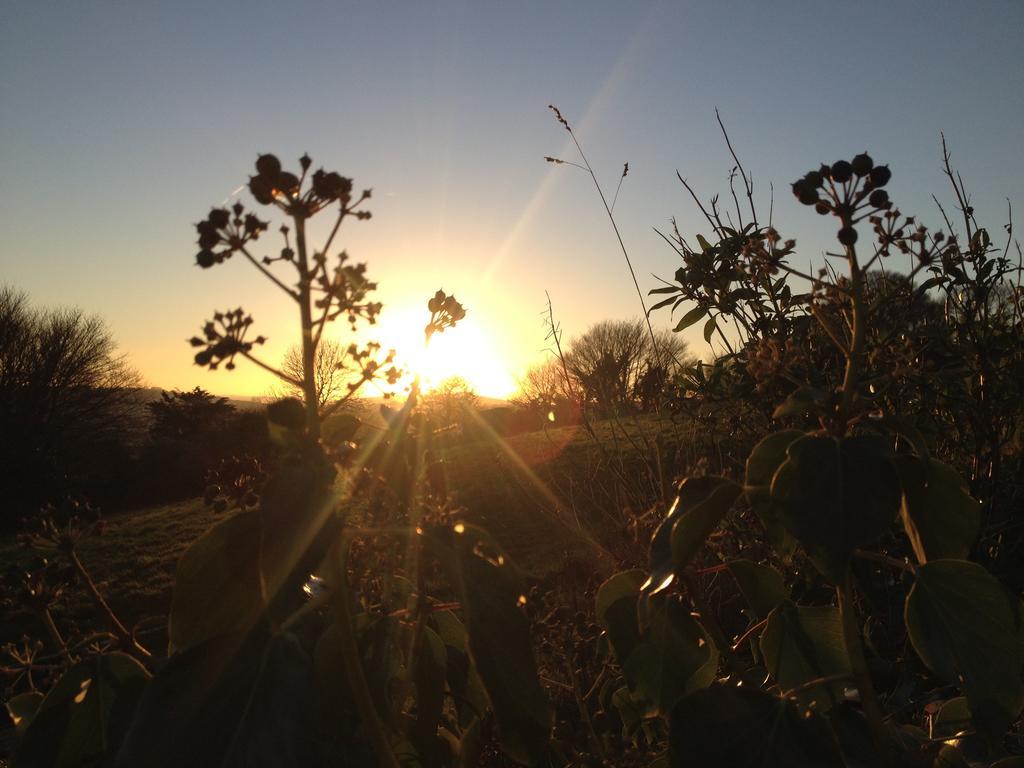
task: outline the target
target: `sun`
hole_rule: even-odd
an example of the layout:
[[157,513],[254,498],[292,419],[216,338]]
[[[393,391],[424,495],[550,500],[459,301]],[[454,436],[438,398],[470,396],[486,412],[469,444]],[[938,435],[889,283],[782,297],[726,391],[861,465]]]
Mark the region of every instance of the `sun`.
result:
[[382,321],[375,334],[384,349],[396,349],[396,363],[407,372],[410,382],[414,376],[419,376],[422,390],[428,392],[453,376],[461,376],[479,395],[496,398],[506,398],[516,391],[518,385],[508,369],[508,361],[503,359],[501,342],[470,316],[455,326],[431,337],[429,345],[425,343],[424,327],[429,316],[422,308],[394,309],[387,320]]

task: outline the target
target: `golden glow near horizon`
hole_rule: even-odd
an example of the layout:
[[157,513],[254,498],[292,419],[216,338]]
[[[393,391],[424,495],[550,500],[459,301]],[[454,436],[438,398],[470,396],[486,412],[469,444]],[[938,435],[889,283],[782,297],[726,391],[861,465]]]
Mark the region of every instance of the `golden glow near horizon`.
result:
[[503,399],[513,394],[518,387],[515,379],[508,369],[508,360],[504,358],[500,339],[495,337],[471,314],[457,325],[433,336],[427,346],[425,342],[424,328],[429,316],[424,307],[394,309],[371,333],[381,343],[383,350],[395,348],[397,364],[407,372],[409,381],[414,376],[419,376],[422,390],[428,392],[454,375],[464,379],[478,395]]

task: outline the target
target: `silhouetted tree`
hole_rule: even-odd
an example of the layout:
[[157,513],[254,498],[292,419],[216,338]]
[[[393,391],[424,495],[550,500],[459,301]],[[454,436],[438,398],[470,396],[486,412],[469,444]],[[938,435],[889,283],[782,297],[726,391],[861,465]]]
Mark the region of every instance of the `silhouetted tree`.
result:
[[[346,362],[347,352],[338,342],[331,339],[322,339],[316,350],[313,362],[313,368],[315,391],[318,406],[321,411],[330,403],[350,393],[346,385],[352,378],[351,372],[347,370]],[[303,366],[302,349],[297,345],[291,347],[287,352],[281,366],[282,372],[296,381],[303,380]],[[294,385],[286,388],[282,396],[303,397],[303,388]]]
[[[677,335],[666,332],[656,334],[657,347],[653,346],[646,325],[640,320],[604,321],[592,326],[582,335],[571,342],[566,357],[566,365],[581,389],[584,397],[605,410],[630,404],[639,398],[642,403],[653,404],[656,394],[652,389],[653,384],[667,381],[669,374],[685,356],[686,345]],[[642,381],[643,396],[637,388]]]
[[435,422],[436,426],[441,427],[457,424],[464,424],[467,411],[476,407],[479,399],[475,391],[464,378],[456,375],[448,378],[430,392],[423,396],[423,402],[427,415]]
[[76,487],[94,474],[96,460],[118,447],[119,453],[137,419],[138,407],[134,395],[139,383],[138,376],[117,353],[113,338],[101,319],[75,309],[39,310],[31,307],[26,295],[9,287],[0,287],[0,484],[0,492],[6,512],[0,525],[9,526],[16,518]]
[[237,412],[235,407],[228,402],[227,398],[215,396],[199,387],[195,387],[192,391],[183,391],[161,392],[161,399],[147,404],[152,420],[150,427],[150,433],[154,440],[186,440],[195,441],[200,438],[206,438],[224,429],[229,421]]

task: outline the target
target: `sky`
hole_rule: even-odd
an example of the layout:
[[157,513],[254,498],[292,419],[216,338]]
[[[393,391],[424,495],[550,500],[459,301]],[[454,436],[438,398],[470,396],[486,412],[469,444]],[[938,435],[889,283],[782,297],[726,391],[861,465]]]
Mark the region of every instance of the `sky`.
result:
[[[950,199],[940,168],[939,132],[943,130],[984,225],[1001,234],[1008,201],[1024,204],[1024,55],[1022,2],[406,2],[59,2],[8,0],[0,10],[0,280],[27,292],[39,307],[75,306],[104,317],[122,351],[151,387],[205,389],[232,396],[263,395],[274,383],[253,365],[213,373],[195,367],[186,341],[215,310],[243,305],[269,340],[261,355],[274,364],[298,338],[295,307],[240,259],[204,272],[194,265],[194,224],[246,182],[257,153],[274,152],[292,169],[301,154],[374,190],[371,221],[345,223],[338,241],[356,261],[366,261],[384,306],[378,338],[413,354],[426,320],[426,300],[438,287],[459,297],[470,314],[432,356],[432,375],[460,374],[485,395],[507,396],[526,368],[547,356],[543,317],[548,295],[567,341],[601,319],[638,317],[642,311],[622,255],[590,179],[577,169],[544,163],[544,155],[578,159],[546,106],[554,102],[570,120],[604,187],[613,192],[624,162],[630,166],[614,212],[645,293],[680,264],[655,231],[676,217],[684,234],[708,231],[676,177],[677,170],[705,197],[726,192],[731,162],[714,117],[717,106],[765,208],[774,182],[774,223],[811,262],[835,241],[825,223],[794,200],[787,186],[813,167],[865,151],[894,170],[889,193],[903,211],[939,223],[931,194]],[[694,327],[686,335],[692,352],[707,359],[713,354]],[[666,312],[653,315],[655,326],[672,325]],[[346,327],[336,326],[331,336],[347,344]]]

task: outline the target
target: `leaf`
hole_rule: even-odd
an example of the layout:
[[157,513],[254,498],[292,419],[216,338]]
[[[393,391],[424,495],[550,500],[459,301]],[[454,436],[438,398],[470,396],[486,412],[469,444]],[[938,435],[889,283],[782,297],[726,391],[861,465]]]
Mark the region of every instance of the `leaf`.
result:
[[713,334],[717,327],[716,317],[710,317],[705,324],[703,331],[703,335],[706,342],[710,343]]
[[44,698],[43,694],[37,691],[29,691],[10,698],[5,705],[11,721],[19,733],[23,733],[31,722]]
[[[772,611],[760,640],[760,648],[768,670],[784,692],[821,678],[852,672],[850,662],[844,643],[839,610],[831,606],[796,606],[787,601]],[[843,700],[843,692],[850,681],[838,681],[801,690],[796,696],[803,707],[825,713],[835,704]]]
[[416,668],[411,672],[416,692],[416,720],[410,736],[421,755],[428,754],[435,745],[438,725],[443,711],[447,664],[447,653],[445,643],[438,634],[428,627],[424,626],[419,640],[420,646],[416,656]]
[[489,704],[485,690],[477,672],[469,657],[466,628],[452,611],[440,611],[432,614],[431,620],[446,647],[446,678],[449,689],[456,697],[455,703],[458,711],[460,724],[466,726],[474,720],[484,717]]
[[[684,479],[678,486],[675,498],[664,519],[652,537],[649,549],[649,567],[650,577],[644,584],[642,591],[645,597],[667,588],[673,582],[675,565],[673,561],[672,536],[673,528],[683,514],[703,503],[723,482],[721,478],[709,476]],[[698,549],[702,542],[697,542]]]
[[991,739],[1000,739],[1024,706],[1024,635],[1020,600],[1005,590],[997,580],[978,564],[961,560],[934,560],[921,566],[905,604],[905,620],[911,642],[924,663],[942,679],[963,689],[979,732]]
[[656,712],[667,716],[678,699],[688,693],[708,686],[714,681],[717,670],[718,651],[702,626],[694,619],[679,597],[673,596],[652,600],[648,623],[640,643],[634,647],[622,665],[624,674],[633,683],[635,691],[653,704]]
[[926,439],[911,419],[892,415],[885,415],[878,423],[892,432],[900,435],[908,441],[916,453],[918,458],[924,460],[929,459],[929,452]]
[[546,762],[553,715],[539,678],[532,650],[529,622],[518,606],[524,591],[519,579],[502,551],[488,534],[477,527],[460,523],[451,528],[435,528],[427,534],[426,540],[460,596],[467,628],[470,656],[485,688],[497,721],[502,748],[515,760],[532,765],[542,764]]
[[771,498],[771,486],[774,475],[786,458],[786,449],[794,442],[806,433],[799,430],[783,430],[772,434],[761,440],[752,450],[746,463],[745,491],[753,509],[760,518],[765,527],[769,542],[778,553],[784,557],[790,557],[795,550],[796,542],[782,524],[780,506]]
[[948,700],[943,703],[933,719],[931,728],[932,736],[936,738],[951,739],[962,733],[973,729],[973,722],[966,697],[960,696]]
[[630,570],[613,575],[599,587],[596,597],[596,617],[606,630],[613,652],[620,665],[624,663],[640,639],[640,632],[637,615],[637,603],[641,588],[645,581],[645,573],[640,570]]
[[707,251],[712,250],[713,246],[705,239],[703,235],[697,234],[696,238],[699,244],[703,251]]
[[707,309],[699,306],[690,310],[684,315],[672,330],[677,333],[693,325],[701,319],[707,314]]
[[716,477],[707,477],[702,485],[710,485],[710,491],[706,497],[690,506],[684,506],[687,499],[686,487],[689,480],[683,482],[677,495],[677,503],[681,512],[679,518],[673,525],[671,532],[671,546],[672,558],[677,572],[685,568],[703,545],[706,539],[718,526],[742,492],[742,488],[737,484],[724,478]]
[[117,767],[177,768],[181,766],[221,766],[232,734],[237,727],[258,675],[268,637],[264,631],[259,630],[246,635],[220,635],[171,657],[152,679],[140,701],[133,721],[115,763]]
[[854,549],[875,539],[890,527],[899,508],[901,494],[899,481],[888,455],[888,448],[880,438],[850,437],[839,441],[829,436],[803,436],[787,448],[787,459],[778,469],[772,483],[771,496],[780,504],[781,522],[802,545],[820,571],[835,584],[841,582]]
[[672,711],[669,728],[669,760],[672,768],[691,768],[695,766],[720,766],[732,768],[842,768],[843,764],[835,739],[826,722],[818,714],[802,715],[791,702],[751,688],[739,688],[715,685],[684,697]]
[[629,690],[628,686],[621,686],[612,694],[611,704],[617,711],[622,722],[626,733],[632,733],[641,722],[647,716],[645,704],[642,700],[638,700]]
[[197,646],[216,636],[248,631],[255,625],[263,611],[262,587],[259,566],[261,527],[258,512],[244,512],[233,516],[214,526],[188,548],[178,564],[169,621],[170,653],[181,652]]
[[666,598],[660,596],[649,600],[646,625],[641,633],[637,613],[637,604],[644,572],[633,570],[616,574],[599,587],[596,602],[597,618],[606,629],[615,657],[635,692],[652,705],[649,714],[668,713],[677,698],[692,690],[710,685],[717,671],[718,653],[706,632],[676,597]]
[[222,763],[223,768],[298,768],[324,763],[324,750],[310,725],[315,719],[316,684],[312,661],[295,636],[288,632],[272,637],[266,647],[251,691],[239,713],[240,720],[231,737],[229,732],[221,735],[226,740],[230,736],[228,749]]
[[736,559],[728,562],[728,567],[758,621],[765,619],[779,604],[788,600],[788,592],[785,587],[782,574],[769,566],[757,564],[745,559]]
[[901,518],[918,560],[922,564],[934,559],[959,559],[967,557],[977,537],[980,524],[980,504],[970,496],[958,472],[950,466],[935,460],[924,461],[908,456],[897,456],[895,465],[899,473],[903,489],[901,508]]
[[825,393],[813,387],[800,387],[791,393],[782,404],[776,407],[772,415],[776,419],[794,415],[801,415],[808,412],[816,413],[820,411],[823,404],[827,399]]
[[15,752],[11,768],[75,768],[86,765],[109,765],[128,729],[137,705],[150,677],[145,668],[130,656],[120,653],[110,653],[80,662],[69,669],[43,699]]
[[[649,315],[655,311],[674,303],[677,299],[674,295],[658,302],[647,309],[647,314]],[[675,288],[670,288],[671,292],[675,292]]]
[[269,611],[276,620],[283,621],[306,602],[302,589],[309,576],[322,562],[330,545],[337,539],[343,520],[333,513],[337,500],[329,491],[334,472],[320,454],[296,462],[286,463],[277,470],[262,491],[258,512],[261,525],[261,537],[258,561]]

